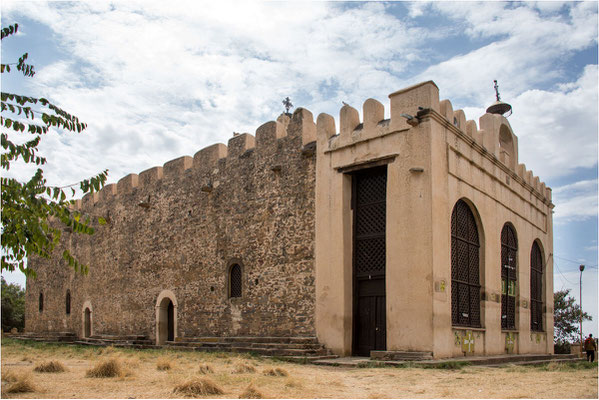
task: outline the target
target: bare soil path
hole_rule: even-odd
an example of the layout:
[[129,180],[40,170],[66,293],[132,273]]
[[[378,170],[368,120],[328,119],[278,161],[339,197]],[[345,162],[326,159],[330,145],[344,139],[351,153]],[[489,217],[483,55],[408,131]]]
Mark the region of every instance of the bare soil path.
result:
[[[523,367],[507,366],[503,368],[465,367],[454,370],[411,368],[359,368],[353,369],[295,364],[269,359],[225,353],[202,353],[165,350],[137,350],[56,345],[17,341],[3,338],[1,343],[2,385],[2,398],[176,398],[189,397],[212,398],[233,398],[255,396],[266,398],[598,398],[597,363],[550,364],[542,367]],[[173,391],[178,385],[207,378],[211,384],[222,390],[222,394],[199,395]],[[87,372],[106,360],[116,360],[122,371],[115,377],[101,378],[87,376]],[[58,361],[66,368],[65,372],[51,373],[35,372],[34,368],[48,361]],[[10,392],[17,384],[27,382],[34,392]],[[247,392],[248,386],[255,390]]]

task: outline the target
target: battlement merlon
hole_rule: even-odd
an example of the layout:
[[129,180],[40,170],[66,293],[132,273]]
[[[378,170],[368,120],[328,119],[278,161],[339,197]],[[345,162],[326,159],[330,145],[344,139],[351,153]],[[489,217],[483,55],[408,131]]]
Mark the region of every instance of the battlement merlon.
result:
[[[410,131],[416,129],[420,119],[430,117],[436,119],[450,129],[470,138],[478,149],[509,169],[547,203],[551,204],[551,190],[528,170],[521,168],[518,162],[518,138],[513,132],[508,120],[500,115],[486,113],[479,118],[480,130],[474,120],[467,120],[463,110],[454,110],[450,100],[439,100],[439,89],[433,81],[426,81],[389,94],[391,108],[389,121],[384,119],[384,106],[375,99],[367,99],[363,105],[363,122],[361,123],[356,109],[346,104],[340,109],[339,120],[339,133],[336,132],[334,118],[327,114],[319,114],[317,121],[318,141],[321,151],[328,152],[396,132]],[[410,117],[417,118],[410,121]]]
[[88,194],[74,204],[73,208],[80,209],[93,206],[97,201],[107,201],[114,197],[128,194],[138,186],[152,185],[163,179],[174,179],[189,169],[211,171],[221,159],[237,159],[249,150],[254,149],[259,153],[271,153],[277,150],[277,141],[283,137],[301,135],[301,146],[316,141],[321,151],[330,151],[394,132],[406,132],[419,128],[409,122],[409,116],[419,119],[431,117],[465,137],[469,137],[474,145],[513,172],[532,190],[546,202],[551,203],[551,190],[518,161],[518,140],[506,118],[496,114],[485,114],[479,118],[480,130],[474,120],[467,120],[463,110],[454,110],[449,100],[439,100],[439,89],[433,81],[427,81],[390,93],[390,119],[384,119],[384,105],[374,99],[367,99],[363,105],[363,120],[361,124],[358,111],[349,105],[345,105],[340,109],[338,134],[336,130],[334,117],[320,113],[315,124],[311,111],[298,107],[293,114],[281,114],[276,121],[269,121],[257,128],[255,136],[245,132],[228,140],[228,146],[220,143],[209,146],[197,152],[193,157],[185,156],[166,162],[163,166],[152,167],[138,174],[130,174],[119,180],[117,184],[106,185],[99,193]]
[[146,187],[155,184],[163,179],[176,179],[184,174],[189,169],[198,170],[202,173],[213,170],[221,159],[229,159],[238,158],[248,150],[256,149],[259,154],[275,152],[278,148],[277,141],[282,138],[290,136],[296,137],[301,136],[301,147],[297,147],[300,152],[304,146],[316,140],[316,126],[311,112],[303,108],[297,108],[291,116],[284,114],[278,117],[277,121],[270,121],[257,128],[255,136],[246,133],[235,136],[228,141],[228,146],[221,143],[214,144],[200,150],[193,156],[183,156],[169,161],[160,166],[153,167],[136,174],[130,174],[122,178],[116,183],[106,185],[97,193],[88,193],[81,199],[75,201],[71,208],[77,210],[89,210],[98,202],[107,202],[119,196],[125,196],[132,192],[138,187]]

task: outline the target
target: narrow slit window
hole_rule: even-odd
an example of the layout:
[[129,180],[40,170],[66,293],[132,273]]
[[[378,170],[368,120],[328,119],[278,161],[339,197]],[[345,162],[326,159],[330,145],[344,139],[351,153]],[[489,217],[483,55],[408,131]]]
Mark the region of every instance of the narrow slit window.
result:
[[242,277],[241,268],[238,264],[234,264],[230,269],[230,298],[237,297],[241,297],[242,293]]
[[510,225],[506,224],[503,228],[501,234],[501,274],[502,286],[501,309],[501,325],[502,329],[515,329],[516,291],[517,277],[517,256],[518,246],[515,231]]
[[543,289],[543,259],[541,249],[537,242],[534,242],[531,251],[531,272],[530,276],[531,310],[531,331],[544,331],[543,326],[543,295],[542,297]]
[[71,311],[71,297],[70,290],[67,290],[66,295],[65,305],[66,309],[66,314],[69,315],[70,315]]
[[43,293],[40,293],[39,296],[39,312],[43,312],[44,302]]

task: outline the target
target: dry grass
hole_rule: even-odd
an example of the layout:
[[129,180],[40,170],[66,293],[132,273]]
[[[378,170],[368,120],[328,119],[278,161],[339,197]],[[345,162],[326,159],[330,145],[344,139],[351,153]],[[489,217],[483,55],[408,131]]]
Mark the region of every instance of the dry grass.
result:
[[290,374],[284,369],[280,368],[276,367],[278,368],[268,368],[263,371],[263,374],[267,376],[273,376],[286,377]]
[[192,379],[177,385],[172,392],[186,396],[196,397],[196,396],[219,395],[223,394],[224,392],[217,384],[210,380],[206,378],[192,378]]
[[237,363],[234,367],[232,371],[232,373],[236,374],[255,373],[257,369],[253,366],[249,364],[245,363]]
[[65,372],[66,368],[63,363],[59,362],[61,361],[52,360],[52,361],[41,362],[34,367],[34,371],[36,372],[43,373],[58,373]]
[[17,375],[11,370],[9,370],[5,368],[2,369],[1,379],[3,382],[12,383],[10,382],[15,382],[17,379]]
[[212,368],[210,364],[200,364],[198,371],[198,373],[203,374],[212,374],[214,373],[214,369]]
[[[6,393],[25,393],[36,392],[37,389],[30,374],[22,374],[20,375],[12,375],[11,380],[9,384],[6,388]],[[3,378],[4,381],[4,375]]]
[[157,370],[162,371],[170,370],[172,369],[172,365],[170,360],[166,358],[159,358],[157,361],[156,366]]
[[124,376],[125,372],[123,369],[119,360],[115,358],[112,358],[107,360],[101,361],[98,363],[91,369],[86,372],[86,377],[101,378],[107,378]]
[[[208,398],[251,398],[259,394],[251,394],[247,387],[255,389],[264,398],[483,398],[598,398],[597,364],[578,363],[550,364],[541,367],[517,366],[502,368],[488,368],[469,366],[457,369],[387,368],[340,368],[288,363],[269,359],[249,358],[236,353],[219,354],[161,349],[138,350],[117,348],[104,355],[106,349],[37,343],[3,339],[1,348],[2,380],[2,398],[113,398],[181,398],[190,396]],[[85,378],[87,372],[110,358],[118,360],[123,375],[107,379]],[[194,394],[208,388],[189,386],[190,394],[174,390],[176,385],[208,377],[224,394]],[[7,389],[22,376],[29,374],[38,390],[32,393],[8,393]],[[35,364],[52,360],[62,362],[68,371],[58,374],[33,373]],[[160,359],[169,359],[173,368],[167,372],[156,370]],[[256,370],[252,374],[244,367],[245,373],[232,374],[231,370],[238,364],[250,366]],[[287,377],[271,374],[278,368],[287,372]],[[127,376],[126,370],[135,371],[135,375]],[[27,355],[34,363],[22,361]],[[201,375],[200,367],[210,375]]]
[[253,386],[253,384],[251,384],[237,397],[240,399],[263,399],[264,395]]

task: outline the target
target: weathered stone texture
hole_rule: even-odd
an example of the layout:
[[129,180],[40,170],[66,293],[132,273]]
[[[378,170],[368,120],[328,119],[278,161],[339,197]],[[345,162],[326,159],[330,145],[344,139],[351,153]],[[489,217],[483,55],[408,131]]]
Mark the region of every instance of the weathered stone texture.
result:
[[[65,235],[62,245],[67,247],[83,262],[89,265],[89,273],[86,277],[75,273],[58,260],[59,250],[54,261],[32,259],[29,264],[37,270],[38,277],[27,281],[27,331],[72,331],[83,334],[83,302],[91,301],[93,318],[93,334],[142,334],[155,338],[156,302],[161,290],[170,290],[176,295],[177,337],[246,335],[297,336],[314,336],[314,307],[315,297],[314,266],[315,154],[303,152],[302,131],[315,125],[302,111],[290,119],[284,116],[285,125],[273,126],[273,134],[262,135],[258,144],[251,135],[240,135],[231,139],[228,147],[212,147],[192,158],[180,158],[137,175],[129,175],[96,196],[84,198],[83,210],[95,216],[104,216],[109,223],[98,227],[94,236]],[[242,266],[243,293],[241,298],[228,298],[228,269],[235,260]],[[65,297],[68,289],[71,293],[71,314],[66,316]],[[38,312],[39,292],[44,294],[44,311]]]

